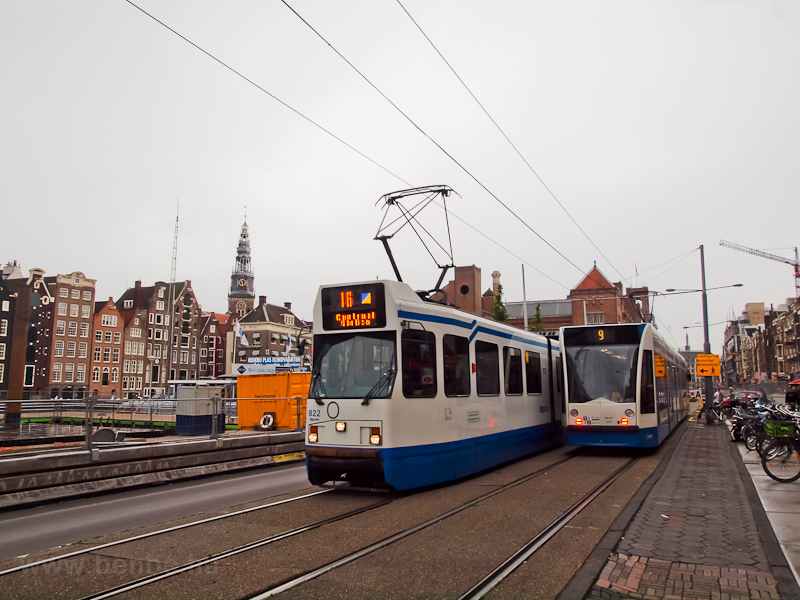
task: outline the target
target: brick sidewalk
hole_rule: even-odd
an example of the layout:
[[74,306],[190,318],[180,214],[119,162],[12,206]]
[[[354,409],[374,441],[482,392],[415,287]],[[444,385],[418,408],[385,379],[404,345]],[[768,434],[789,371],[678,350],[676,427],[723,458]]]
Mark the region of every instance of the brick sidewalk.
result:
[[587,600],[618,600],[626,598],[642,598],[655,600],[708,599],[714,600],[781,599],[737,466],[731,453],[727,429],[721,425],[711,426],[692,421],[659,481],[653,487],[587,596]]

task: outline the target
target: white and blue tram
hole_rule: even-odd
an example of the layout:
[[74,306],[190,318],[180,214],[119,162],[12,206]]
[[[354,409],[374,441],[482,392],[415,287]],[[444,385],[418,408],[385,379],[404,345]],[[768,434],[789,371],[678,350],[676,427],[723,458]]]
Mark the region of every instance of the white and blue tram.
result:
[[650,323],[563,327],[560,332],[560,342],[564,358],[565,398],[564,443],[568,445],[593,446],[652,447],[660,445],[669,434],[689,413],[688,365],[682,356],[667,345]]
[[405,490],[454,480],[561,443],[561,359],[557,341],[466,313],[446,305],[424,301],[407,284],[393,281],[377,281],[321,287],[314,306],[314,364],[307,408],[306,451],[308,477],[312,484],[340,481]]

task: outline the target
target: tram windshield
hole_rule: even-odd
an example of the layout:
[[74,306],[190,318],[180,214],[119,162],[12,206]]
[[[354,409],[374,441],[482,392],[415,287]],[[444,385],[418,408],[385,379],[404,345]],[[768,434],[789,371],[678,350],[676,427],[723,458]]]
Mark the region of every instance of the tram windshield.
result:
[[638,345],[621,344],[605,346],[598,345],[566,347],[566,354],[570,403],[584,403],[603,400],[624,403],[634,403],[636,392],[636,375],[638,359]]
[[388,332],[352,332],[315,336],[314,345],[315,355],[310,396],[318,399],[367,398],[385,398],[391,396],[395,378],[396,368],[395,360],[396,334],[393,330]]

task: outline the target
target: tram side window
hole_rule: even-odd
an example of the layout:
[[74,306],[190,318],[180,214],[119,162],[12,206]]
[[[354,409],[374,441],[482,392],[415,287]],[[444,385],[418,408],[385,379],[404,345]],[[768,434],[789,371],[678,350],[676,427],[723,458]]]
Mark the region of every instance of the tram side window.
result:
[[526,351],[526,372],[527,394],[530,395],[542,393],[542,385],[541,362],[539,354],[534,352]]
[[505,394],[510,395],[522,395],[523,390],[522,373],[522,353],[520,349],[505,346],[503,349]]
[[471,390],[470,379],[469,344],[468,338],[451,335],[443,335],[444,387],[445,395],[449,397],[469,395]]
[[401,339],[402,355],[403,393],[405,397],[434,397],[437,393],[435,338],[433,333],[422,330],[410,330],[403,330]]
[[653,368],[653,353],[649,350],[643,350],[643,361],[640,385],[640,391],[641,413],[655,413],[655,408],[654,375]]
[[477,340],[475,343],[476,361],[476,382],[478,395],[499,395],[500,391],[499,376],[499,358],[497,345],[490,343]]

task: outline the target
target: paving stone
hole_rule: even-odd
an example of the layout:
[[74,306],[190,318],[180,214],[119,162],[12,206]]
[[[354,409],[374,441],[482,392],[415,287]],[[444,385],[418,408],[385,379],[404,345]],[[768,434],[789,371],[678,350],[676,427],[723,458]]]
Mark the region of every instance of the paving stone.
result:
[[585,600],[623,600],[631,598],[650,598],[654,600],[750,600],[756,598],[779,599],[776,581],[771,571],[739,473],[727,445],[729,437],[723,429],[692,423],[676,449],[660,480],[655,484],[604,567],[600,577]]

